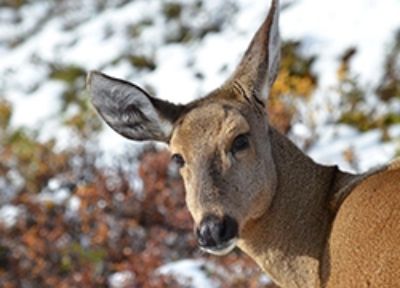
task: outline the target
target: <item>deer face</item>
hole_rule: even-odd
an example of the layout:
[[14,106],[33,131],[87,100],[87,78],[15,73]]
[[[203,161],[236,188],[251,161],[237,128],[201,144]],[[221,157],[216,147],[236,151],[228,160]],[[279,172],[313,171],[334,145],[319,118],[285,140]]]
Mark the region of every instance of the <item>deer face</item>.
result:
[[247,101],[242,95],[229,95],[228,91],[218,91],[222,96],[226,94],[240,100],[217,100],[213,98],[190,110],[179,122],[174,129],[170,143],[170,148],[173,156],[181,167],[180,171],[184,181],[186,190],[186,202],[189,210],[195,221],[195,232],[200,246],[207,251],[216,254],[222,254],[231,250],[240,236],[240,231],[249,219],[255,219],[261,216],[267,209],[272,198],[276,179],[274,165],[268,141],[268,126],[263,108]]
[[264,106],[270,86],[275,78],[279,60],[278,5],[277,1],[273,1],[269,15],[253,39],[235,73],[223,86],[201,99],[185,106],[172,104],[152,97],[135,85],[93,71],[89,76],[88,83],[92,97],[92,102],[103,119],[116,131],[126,137],[135,140],[155,140],[169,143],[173,158],[180,167],[186,190],[186,203],[195,223],[195,231],[200,247],[211,253],[220,255],[228,252],[233,248],[242,231],[251,220],[255,220],[267,212],[273,197],[277,179],[269,139],[269,128]]

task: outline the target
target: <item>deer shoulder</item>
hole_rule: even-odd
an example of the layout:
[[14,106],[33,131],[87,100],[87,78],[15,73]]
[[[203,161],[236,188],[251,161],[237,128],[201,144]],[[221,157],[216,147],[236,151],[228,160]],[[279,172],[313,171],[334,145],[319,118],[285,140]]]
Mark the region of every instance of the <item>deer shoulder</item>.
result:
[[382,168],[375,172],[370,174],[348,193],[340,206],[333,222],[324,261],[324,272],[327,277],[327,287],[398,287],[400,283],[400,250],[399,246],[400,232],[400,158],[386,167]]

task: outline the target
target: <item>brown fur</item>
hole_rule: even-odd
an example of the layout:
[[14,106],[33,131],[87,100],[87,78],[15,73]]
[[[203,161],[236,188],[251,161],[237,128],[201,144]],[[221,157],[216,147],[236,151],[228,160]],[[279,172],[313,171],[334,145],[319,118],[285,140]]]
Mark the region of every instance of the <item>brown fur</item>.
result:
[[[233,219],[238,228],[237,242],[232,242],[253,258],[276,283],[283,287],[334,287],[338,288],[367,287],[400,287],[400,159],[385,167],[360,175],[353,175],[339,171],[336,167],[319,166],[286,138],[269,125],[264,107],[270,86],[275,78],[279,60],[278,1],[274,0],[269,15],[257,32],[233,76],[221,87],[203,98],[185,106],[177,105],[153,98],[137,86],[96,72],[90,74],[88,82],[92,95],[92,101],[99,113],[113,129],[129,138],[139,140],[156,140],[168,142],[171,150],[184,165],[181,170],[186,189],[186,202],[197,227],[210,214],[221,217],[228,216]],[[237,138],[244,135],[248,142],[246,148],[235,152],[232,148]]]
[[[268,140],[268,131],[262,126],[266,119],[262,109],[251,106],[244,99],[235,101],[222,95],[230,95],[240,99],[240,94],[235,96],[235,91],[228,88],[215,91],[211,96],[192,108],[179,123],[175,128],[170,143],[171,152],[181,154],[187,163],[180,171],[185,181],[187,205],[197,225],[205,215],[212,213],[218,215],[228,214],[237,219],[245,219],[251,217],[259,217],[267,207],[265,206],[271,201],[272,193],[259,193],[264,190],[275,191],[276,179],[274,162],[257,155],[271,155],[270,146],[265,144]],[[241,165],[228,153],[232,142],[236,136],[248,132],[259,137],[254,137],[254,142],[250,150],[236,156],[241,160]],[[253,123],[259,123],[259,125],[249,125],[249,121]],[[209,129],[209,124],[213,122],[213,129]],[[267,171],[261,175],[258,171]],[[245,190],[250,193],[240,193]],[[249,178],[248,175],[255,175]]]
[[400,287],[400,176],[400,166],[394,165],[369,177],[363,181],[354,189],[341,206],[333,223],[324,262],[324,270],[326,287]]

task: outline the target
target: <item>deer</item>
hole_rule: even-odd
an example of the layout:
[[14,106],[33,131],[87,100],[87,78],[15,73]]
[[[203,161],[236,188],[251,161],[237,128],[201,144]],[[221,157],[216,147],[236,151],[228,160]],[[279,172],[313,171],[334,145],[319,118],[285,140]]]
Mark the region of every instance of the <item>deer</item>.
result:
[[217,255],[225,255],[237,247],[252,258],[279,287],[400,287],[400,159],[364,173],[356,174],[341,171],[337,166],[325,166],[315,162],[286,137],[269,124],[268,113],[265,108],[270,90],[277,76],[280,61],[279,0],[273,0],[266,18],[255,34],[237,67],[223,84],[203,97],[185,105],[173,103],[153,97],[137,85],[94,71],[88,74],[87,84],[92,103],[98,113],[111,128],[126,138],[137,141],[158,141],[168,144],[172,159],[179,167],[186,191],[185,201],[194,223],[194,231],[199,247],[206,252]]

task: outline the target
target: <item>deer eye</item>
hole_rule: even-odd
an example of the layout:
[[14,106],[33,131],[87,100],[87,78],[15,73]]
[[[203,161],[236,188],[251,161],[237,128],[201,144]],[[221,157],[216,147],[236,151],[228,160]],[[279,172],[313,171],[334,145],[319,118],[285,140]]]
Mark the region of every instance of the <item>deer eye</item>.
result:
[[234,140],[232,144],[231,152],[234,154],[240,151],[242,151],[248,148],[250,144],[249,143],[249,139],[248,134],[239,134]]
[[185,161],[182,155],[178,154],[173,154],[171,157],[172,161],[180,168],[181,168],[185,165]]

